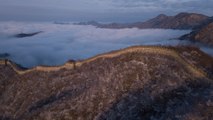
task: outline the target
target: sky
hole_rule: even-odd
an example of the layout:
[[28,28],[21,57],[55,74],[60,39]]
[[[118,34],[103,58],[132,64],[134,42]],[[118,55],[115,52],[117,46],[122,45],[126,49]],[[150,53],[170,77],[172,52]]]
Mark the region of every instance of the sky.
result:
[[88,21],[93,20],[105,22],[124,22],[143,21],[153,17],[161,13],[169,15],[174,15],[180,12],[191,12],[202,13],[213,17],[213,0],[0,0],[0,20],[3,21]]

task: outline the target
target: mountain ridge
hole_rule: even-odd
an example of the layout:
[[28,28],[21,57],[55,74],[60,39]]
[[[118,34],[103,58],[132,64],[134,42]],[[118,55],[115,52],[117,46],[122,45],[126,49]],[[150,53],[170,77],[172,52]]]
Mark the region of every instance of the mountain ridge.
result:
[[182,36],[178,39],[185,40],[190,40],[195,42],[199,42],[207,45],[212,47],[213,45],[213,18],[210,18],[208,21],[197,27],[191,32],[188,34]]
[[[104,59],[105,58],[118,56],[122,54],[134,52],[139,52],[153,54],[158,54],[167,55],[173,57],[177,60],[182,62],[185,66],[189,66],[191,67],[188,68],[193,70],[191,71],[197,71],[192,68],[195,66],[190,66],[189,64],[183,60],[182,59],[176,51],[171,49],[171,48],[155,46],[134,46],[128,48],[116,51],[114,51],[107,53],[101,54],[85,60],[81,61],[70,61],[64,64],[65,65],[57,66],[52,66],[48,67],[42,66],[37,66],[33,68],[29,69],[22,69],[22,67],[16,64],[11,61],[6,61],[8,62],[7,64],[11,66],[18,74],[25,74],[32,71],[52,71],[57,71],[61,69],[76,69],[76,67],[79,67],[84,64],[89,63],[96,60],[96,59],[100,59],[100,58]],[[199,76],[205,76],[205,73],[201,71],[203,70],[198,70],[200,73],[199,72],[197,73],[201,75],[197,75]],[[0,64],[5,64],[5,62],[4,60],[0,60]]]
[[[119,119],[123,118],[128,119],[156,119],[160,120],[171,119],[180,119],[184,120],[197,119],[212,119],[212,97],[213,83],[212,79],[213,63],[213,59],[198,49],[198,48],[178,46],[180,47],[163,47],[165,51],[157,52],[160,49],[150,52],[143,52],[144,50],[135,49],[131,52],[122,52],[122,54],[117,54],[119,51],[112,52],[113,57],[95,57],[74,69],[61,69],[57,71],[32,71],[25,74],[19,74],[9,65],[0,64],[0,119],[5,120],[22,120],[41,119],[45,120],[56,119],[102,120],[107,119]],[[198,76],[187,67],[188,64],[195,66],[206,73],[211,72],[206,76]],[[174,57],[178,54],[185,63]],[[168,51],[170,55],[164,54],[157,54]],[[144,48],[141,45],[137,48]]]
[[100,28],[109,28],[114,29],[131,28],[137,28],[141,29],[154,28],[173,29],[192,29],[198,26],[206,21],[206,20],[210,17],[205,15],[196,13],[189,13],[183,12],[173,16],[168,16],[164,14],[161,14],[151,19],[144,22],[126,23],[127,24],[123,23],[123,24],[118,23],[102,24],[95,21],[85,22],[75,23],[78,25],[93,25]]

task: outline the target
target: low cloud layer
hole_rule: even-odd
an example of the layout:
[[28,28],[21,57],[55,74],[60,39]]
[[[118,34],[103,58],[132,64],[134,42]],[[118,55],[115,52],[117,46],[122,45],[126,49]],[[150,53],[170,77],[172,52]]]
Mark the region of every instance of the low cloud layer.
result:
[[[148,29],[140,30],[135,28],[129,29],[118,29],[120,30],[112,29],[106,29],[96,28],[93,26],[67,25],[59,25],[51,23],[31,23],[9,22],[0,22],[0,53],[7,53],[11,54],[10,59],[26,67],[32,67],[38,65],[60,65],[71,59],[79,60],[88,58],[98,54],[115,50],[123,48],[134,45],[170,45],[185,44],[189,44],[189,42],[177,40],[173,39],[189,32],[185,30],[172,30],[152,29]],[[39,31],[44,31],[41,33],[31,37],[21,38],[14,38],[13,35],[20,33],[29,33],[36,32]]]

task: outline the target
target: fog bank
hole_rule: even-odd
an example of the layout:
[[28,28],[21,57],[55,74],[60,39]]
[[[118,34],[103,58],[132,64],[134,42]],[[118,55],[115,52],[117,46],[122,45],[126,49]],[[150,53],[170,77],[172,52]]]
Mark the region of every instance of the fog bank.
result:
[[[89,26],[71,25],[73,24],[66,25],[62,25],[50,23],[32,23],[10,22],[0,22],[0,53],[7,53],[11,54],[10,59],[21,65],[25,67],[32,67],[38,65],[60,65],[71,59],[77,60],[84,59],[91,57],[98,54],[115,50],[123,48],[134,45],[169,45],[190,44],[190,42],[177,40],[178,37],[191,31],[186,30],[176,30],[154,29],[145,29],[141,30],[136,28],[128,29],[105,29],[97,28],[93,26]],[[18,38],[12,37],[19,33],[28,33],[37,32],[40,31],[44,31],[34,36],[22,38]]]

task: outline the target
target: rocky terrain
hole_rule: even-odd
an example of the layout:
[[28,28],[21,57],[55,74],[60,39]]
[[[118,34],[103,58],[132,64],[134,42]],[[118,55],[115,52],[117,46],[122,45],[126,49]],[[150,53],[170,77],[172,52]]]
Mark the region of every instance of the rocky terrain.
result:
[[213,58],[200,51],[199,49],[191,47],[165,47],[143,46],[136,46],[100,55],[83,61],[70,61],[63,66],[49,67],[39,66],[28,70],[24,70],[11,61],[0,61],[0,119],[3,120],[88,120],[148,120],[209,120],[213,119]]
[[205,23],[208,19],[210,17],[201,14],[191,13],[180,13],[174,16],[169,16],[162,14],[161,14],[154,18],[144,22],[140,22],[124,24],[117,23],[103,24],[94,21],[88,22],[82,22],[77,24],[82,25],[93,25],[102,28],[110,28],[114,29],[129,28],[140,28],[138,29],[153,28],[170,29],[191,29],[196,27],[200,25],[201,24]]

